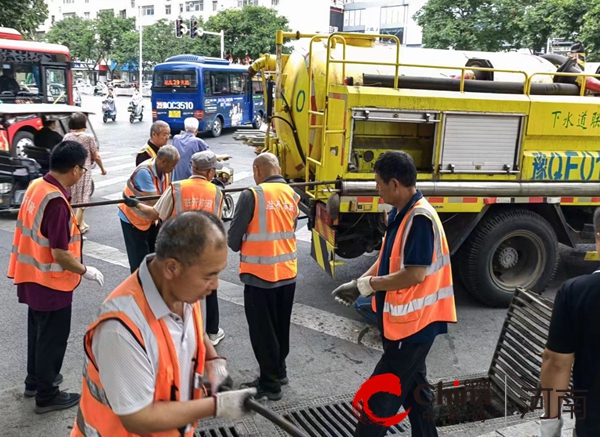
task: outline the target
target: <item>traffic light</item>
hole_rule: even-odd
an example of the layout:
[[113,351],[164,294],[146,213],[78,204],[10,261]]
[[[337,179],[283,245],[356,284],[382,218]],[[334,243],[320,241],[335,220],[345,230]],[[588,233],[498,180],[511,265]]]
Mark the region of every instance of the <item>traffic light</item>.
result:
[[176,36],[177,38],[181,38],[183,34],[183,27],[184,27],[182,19],[177,19],[176,22]]
[[192,38],[196,37],[197,25],[197,21],[195,20],[191,20],[190,23],[190,37]]

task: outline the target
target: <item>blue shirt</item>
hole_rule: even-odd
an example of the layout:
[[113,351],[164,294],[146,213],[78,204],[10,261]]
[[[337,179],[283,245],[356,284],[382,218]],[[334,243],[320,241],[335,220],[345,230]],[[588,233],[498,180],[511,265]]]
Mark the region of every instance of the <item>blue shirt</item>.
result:
[[[156,188],[154,184],[152,176],[148,170],[144,169],[137,172],[134,178],[133,182],[134,186],[138,191],[147,192],[155,192]],[[118,214],[120,219],[126,223],[130,223],[130,222],[120,208]],[[155,162],[152,167],[152,171],[157,178],[158,176]],[[162,181],[162,178],[159,179]]]
[[187,179],[192,176],[191,161],[192,155],[198,152],[209,150],[208,146],[202,139],[198,138],[193,134],[189,132],[184,132],[173,137],[173,146],[178,150],[180,157],[179,161],[173,172],[173,181],[178,181]]
[[[422,215],[415,215],[412,225],[407,237],[404,250],[403,258],[405,266],[428,266],[432,263],[434,247],[434,238],[433,225],[430,219]],[[378,325],[381,333],[385,349],[389,347],[398,348],[400,342],[419,343],[432,342],[437,335],[448,333],[447,322],[435,322],[427,326],[420,331],[406,338],[396,341],[391,341],[385,338],[383,327],[383,309],[385,301],[385,292],[376,292],[375,296],[378,319]],[[418,190],[410,201],[399,213],[394,206],[389,215],[385,242],[379,267],[378,276],[384,276],[389,274],[389,260],[392,254],[392,247],[399,228],[408,211],[413,207],[415,203],[423,197],[422,192]]]

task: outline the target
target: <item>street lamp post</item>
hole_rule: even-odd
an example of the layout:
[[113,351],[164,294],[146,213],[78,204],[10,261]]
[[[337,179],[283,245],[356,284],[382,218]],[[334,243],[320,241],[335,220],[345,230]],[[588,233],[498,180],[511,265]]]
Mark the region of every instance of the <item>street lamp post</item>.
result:
[[140,91],[141,92],[143,76],[143,66],[142,41],[143,27],[141,23],[141,6],[138,6],[138,18],[140,19],[139,24],[139,51],[138,74],[138,83]]
[[221,42],[221,58],[224,58],[224,31],[222,30],[219,32],[215,32],[205,31],[204,29],[200,28],[196,31],[197,36],[201,37],[205,34],[217,36],[220,36]]

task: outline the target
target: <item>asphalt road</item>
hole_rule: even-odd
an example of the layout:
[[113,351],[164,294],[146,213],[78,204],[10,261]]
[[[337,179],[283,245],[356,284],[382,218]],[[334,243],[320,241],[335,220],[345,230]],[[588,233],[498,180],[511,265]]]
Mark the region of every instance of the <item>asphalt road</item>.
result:
[[[367,327],[353,309],[340,306],[331,299],[330,294],[335,287],[365,271],[375,260],[373,255],[351,260],[338,269],[335,281],[326,275],[310,257],[310,237],[305,227],[298,230],[298,249],[299,271],[292,334],[292,349],[288,363],[291,385],[285,388],[285,399],[303,401],[321,397],[353,393],[370,374],[380,356],[377,346],[377,334]],[[4,303],[0,308],[0,349],[3,353],[0,362],[0,410],[6,411],[0,418],[0,436],[66,436],[75,416],[76,409],[39,416],[33,413],[33,401],[22,398],[23,382],[26,375],[26,307],[17,302],[15,288],[10,280],[1,274],[0,285],[4,291]],[[100,269],[105,274],[106,282],[103,288],[85,282],[75,291],[71,337],[62,372],[65,378],[63,389],[80,390],[83,355],[81,342],[86,326],[93,320],[102,301],[130,272],[123,265],[125,247],[117,214],[117,206],[93,207],[86,212],[86,222],[91,226],[87,236],[85,262]],[[505,315],[507,310],[482,307],[458,287],[456,291],[458,323],[450,327],[450,333],[437,338],[428,360],[428,371],[431,378],[450,377],[487,372]],[[150,102],[145,100],[144,121],[130,124],[126,110],[128,97],[117,97],[117,121],[104,124],[100,113],[93,115],[92,120],[108,174],[102,177],[97,169],[94,174],[96,188],[93,200],[117,199],[120,195],[126,180],[135,166],[135,155],[147,140],[151,123]],[[221,325],[226,330],[226,337],[218,347],[219,352],[228,358],[230,370],[237,383],[256,377],[257,367],[249,342],[243,308],[240,304],[241,286],[237,273],[238,255],[230,252],[228,268],[221,275],[220,297]],[[255,156],[251,148],[233,140],[229,131],[219,138],[204,137],[213,151],[231,155],[236,187],[253,185],[251,164]],[[0,218],[0,269],[7,270],[15,216]],[[597,266],[583,263],[562,262],[555,280],[544,295],[552,297],[560,283],[568,276],[591,272]],[[101,98],[84,95],[84,106],[101,112]],[[567,258],[570,250],[561,249],[562,255]],[[363,344],[356,344],[360,336]]]

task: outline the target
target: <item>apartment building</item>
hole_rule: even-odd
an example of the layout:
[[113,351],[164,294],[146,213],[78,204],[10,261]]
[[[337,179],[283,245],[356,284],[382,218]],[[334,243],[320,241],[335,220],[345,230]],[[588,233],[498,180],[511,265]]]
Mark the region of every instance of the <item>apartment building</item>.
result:
[[161,19],[175,20],[179,17],[187,19],[193,16],[202,18],[206,21],[211,16],[223,10],[230,8],[240,8],[247,4],[251,5],[271,7],[277,10],[279,14],[288,17],[291,29],[303,32],[320,32],[325,33],[329,32],[330,4],[327,0],[304,0],[300,3],[296,0],[105,0],[101,1],[93,0],[46,0],[49,8],[48,18],[40,29],[40,33],[47,32],[54,23],[70,16],[76,15],[91,19],[95,18],[100,11],[111,10],[123,17],[136,17],[141,25],[149,25]]

